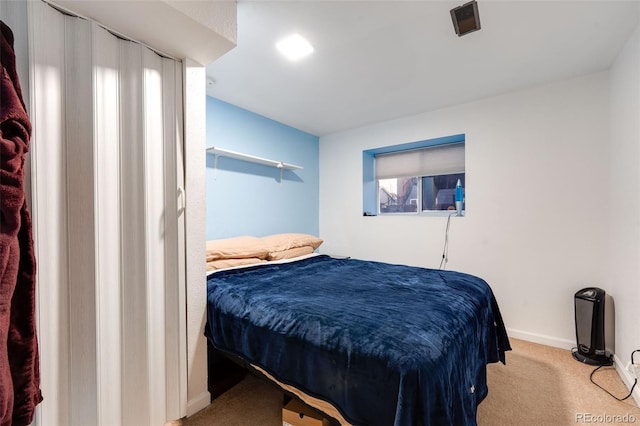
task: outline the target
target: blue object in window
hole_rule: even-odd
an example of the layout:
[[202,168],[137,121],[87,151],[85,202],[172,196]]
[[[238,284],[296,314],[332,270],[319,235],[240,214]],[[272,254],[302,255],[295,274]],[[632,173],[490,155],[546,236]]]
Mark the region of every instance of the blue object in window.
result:
[[457,182],[455,190],[455,204],[458,217],[462,215],[463,197],[463,190],[460,179],[458,179]]

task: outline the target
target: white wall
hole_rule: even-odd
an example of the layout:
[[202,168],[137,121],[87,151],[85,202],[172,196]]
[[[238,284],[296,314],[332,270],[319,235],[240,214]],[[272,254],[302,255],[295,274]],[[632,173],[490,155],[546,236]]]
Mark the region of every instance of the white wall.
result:
[[458,106],[325,136],[320,139],[320,235],[325,241],[320,251],[360,258],[437,268],[441,259],[446,217],[362,217],[362,150],[383,146],[462,133],[466,134],[467,217],[452,218],[448,268],[475,274],[487,280],[494,290],[511,336],[567,348],[575,345],[573,294],[585,286],[604,286],[607,257],[609,121],[608,73],[597,73]]
[[185,189],[187,195],[185,208],[186,258],[186,299],[187,333],[186,337],[187,349],[187,400],[186,415],[190,416],[210,404],[210,396],[207,385],[207,342],[204,336],[204,329],[206,321],[206,272],[205,263],[200,260],[206,258],[205,249],[206,217],[206,109],[205,68],[190,60],[186,60],[184,74],[185,97],[184,101],[185,121]]
[[[629,354],[636,349],[640,349],[640,171],[640,27],[638,27],[623,49],[610,71],[611,104],[610,161],[610,203],[612,207],[609,238],[610,268],[607,280],[607,287],[615,302],[616,355],[624,367],[630,361]],[[634,396],[640,404],[640,390]],[[640,356],[636,355],[636,360],[640,360]]]

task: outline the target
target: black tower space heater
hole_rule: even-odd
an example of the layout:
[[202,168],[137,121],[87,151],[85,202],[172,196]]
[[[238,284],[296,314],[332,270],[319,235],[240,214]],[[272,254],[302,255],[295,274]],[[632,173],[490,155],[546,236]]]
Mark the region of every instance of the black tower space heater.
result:
[[606,355],[605,342],[605,299],[606,295],[605,291],[599,288],[591,287],[579,290],[575,295],[575,320],[577,344],[577,350],[573,351],[573,355],[575,359],[581,362],[592,365],[610,365],[612,362],[610,357]]

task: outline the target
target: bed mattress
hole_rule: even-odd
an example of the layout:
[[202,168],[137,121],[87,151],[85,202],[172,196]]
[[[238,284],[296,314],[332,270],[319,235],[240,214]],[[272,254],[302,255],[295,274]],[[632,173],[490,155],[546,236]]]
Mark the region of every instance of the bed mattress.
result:
[[353,259],[338,259],[321,255],[293,262],[263,265],[220,271],[208,276],[208,322],[205,333],[214,347],[233,354],[258,367],[283,384],[290,385],[315,398],[326,401],[337,409],[345,420],[354,425],[385,425],[476,424],[476,407],[487,395],[486,364],[504,360],[504,352],[510,348],[498,305],[489,285],[481,279],[468,274]]

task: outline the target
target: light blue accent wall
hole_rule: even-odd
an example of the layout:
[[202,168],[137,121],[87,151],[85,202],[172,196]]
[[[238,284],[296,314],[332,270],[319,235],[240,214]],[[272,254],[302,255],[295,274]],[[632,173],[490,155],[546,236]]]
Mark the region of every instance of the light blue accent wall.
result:
[[206,165],[206,240],[248,235],[262,236],[276,233],[297,232],[319,235],[319,137],[299,130],[208,96],[206,106],[206,127],[207,147],[213,146],[247,154],[302,166],[303,170],[284,170],[281,181],[280,169],[230,158],[219,156],[216,168],[214,154],[207,154]]
[[375,177],[375,154],[369,151],[363,151],[363,214],[370,215],[376,215],[378,210],[377,207],[377,199],[376,195],[377,187],[377,183]]

